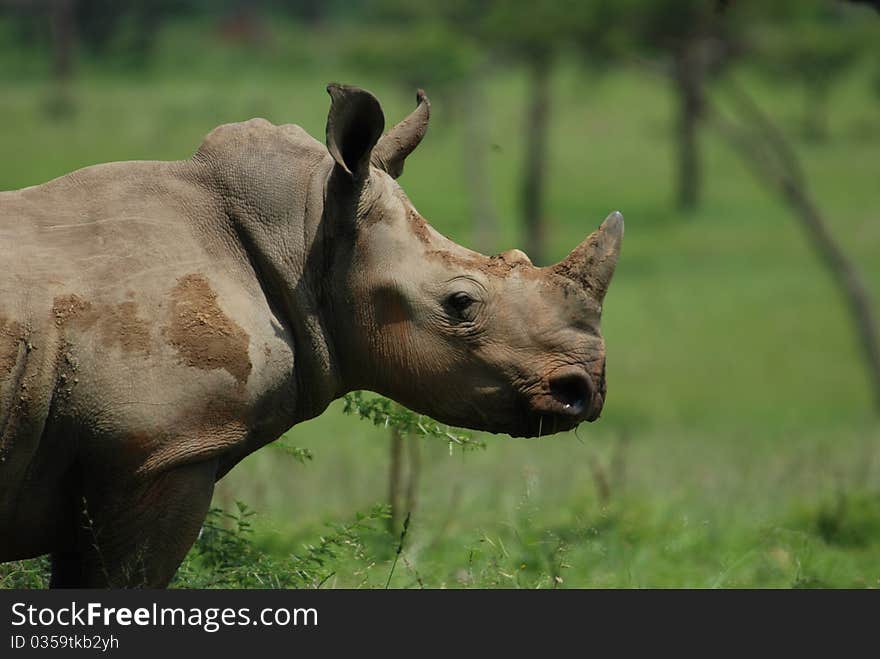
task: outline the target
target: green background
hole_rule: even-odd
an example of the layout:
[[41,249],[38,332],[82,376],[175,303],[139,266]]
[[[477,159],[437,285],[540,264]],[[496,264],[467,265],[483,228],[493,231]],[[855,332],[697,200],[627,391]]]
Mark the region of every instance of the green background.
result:
[[[427,438],[421,441],[422,466],[416,507],[391,585],[400,587],[817,586],[876,587],[880,582],[880,431],[859,346],[845,304],[787,208],[755,180],[738,156],[710,128],[702,131],[704,202],[694,213],[682,214],[673,203],[675,98],[667,79],[633,62],[620,62],[599,75],[566,54],[553,71],[546,219],[550,255],[559,259],[616,208],[627,218],[623,252],[604,310],[609,395],[601,420],[573,432],[533,441],[486,435],[486,450],[463,452]],[[273,24],[273,46],[268,51],[221,41],[209,20],[190,19],[165,26],[148,69],[132,70],[105,56],[83,57],[69,89],[74,108],[60,116],[50,109],[55,90],[45,52],[10,39],[0,46],[0,190],[33,185],[90,164],[115,160],[187,158],[215,125],[260,116],[277,123],[297,123],[321,140],[328,106],[325,83],[334,80],[358,84],[377,93],[391,122],[413,108],[413,88],[350,63],[336,49],[345,32],[315,32],[282,20]],[[345,522],[387,500],[389,431],[342,413],[338,402],[320,417],[291,429],[285,442],[309,449],[315,458],[302,464],[269,447],[249,457],[217,486],[217,506],[243,500],[256,512],[248,542],[278,570],[330,532],[325,524]],[[799,89],[763,76],[747,57],[732,72],[783,129],[803,161],[811,192],[841,244],[863,273],[875,306],[880,305],[880,100],[873,88],[874,61],[861,62],[837,82],[829,107],[830,139],[806,141],[797,128],[804,100]],[[432,102],[431,128],[399,182],[434,228],[466,246],[475,239],[462,169],[466,141],[454,83],[426,87]],[[522,245],[518,211],[528,86],[522,69],[502,67],[484,80],[492,199],[501,222],[496,249]],[[379,520],[326,558],[324,586],[384,586],[398,540]],[[2,567],[0,583],[12,586],[33,564]],[[0,22],[10,36],[15,25]]]

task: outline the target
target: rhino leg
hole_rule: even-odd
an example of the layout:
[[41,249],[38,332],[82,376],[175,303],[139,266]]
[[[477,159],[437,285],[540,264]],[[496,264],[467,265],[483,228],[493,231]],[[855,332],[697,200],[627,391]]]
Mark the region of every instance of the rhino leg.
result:
[[138,487],[107,491],[101,496],[85,496],[76,550],[53,554],[51,585],[57,587],[133,587],[162,588],[167,586],[198,535],[212,497],[217,466],[216,459],[177,467],[158,474]]

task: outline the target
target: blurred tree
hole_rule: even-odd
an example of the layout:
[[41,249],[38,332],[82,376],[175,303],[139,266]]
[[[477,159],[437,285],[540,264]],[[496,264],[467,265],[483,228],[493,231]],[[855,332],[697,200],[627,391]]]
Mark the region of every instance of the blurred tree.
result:
[[871,7],[876,11],[880,12],[880,0],[843,0],[849,2],[853,4],[861,4],[866,5]]
[[174,15],[197,8],[197,4],[192,2],[169,0],[130,0],[123,2],[112,0],[75,0],[75,19],[84,47],[94,54],[103,57],[112,56],[117,62],[127,66],[141,67],[145,65],[155,43],[158,32],[164,22]]
[[278,14],[290,16],[296,20],[312,27],[328,24],[332,22],[338,24],[346,22],[366,20],[368,14],[367,9],[373,0],[233,0],[242,8],[256,9],[271,14]]
[[862,17],[866,9],[849,4],[830,0],[784,0],[763,11],[768,19],[764,30],[760,30],[755,40],[761,70],[778,82],[798,84],[804,91],[802,127],[805,138],[822,141],[829,137],[828,106],[834,89],[844,78],[846,73],[861,59],[874,36],[865,27]]
[[542,263],[545,255],[544,204],[548,158],[548,134],[550,125],[552,72],[557,51],[571,35],[571,12],[578,4],[573,2],[546,0],[512,0],[487,3],[487,11],[479,31],[490,47],[507,57],[522,62],[527,69],[528,81],[524,133],[526,142],[521,183],[521,208],[526,251],[535,263]]
[[552,83],[554,65],[563,50],[577,48],[586,55],[585,61],[591,64],[604,63],[614,48],[615,29],[624,15],[617,9],[620,5],[609,0],[500,0],[486,3],[486,10],[480,31],[482,39],[492,49],[502,55],[524,64],[528,73],[528,87],[525,118],[526,147],[522,173],[521,204],[526,249],[535,264],[545,263],[546,254],[544,229],[545,193],[549,159],[549,132],[551,121],[553,88]]
[[[129,0],[123,3],[112,0],[0,0],[0,10],[26,34],[31,45],[49,45],[52,52],[52,72],[57,79],[72,79],[78,52],[83,51],[101,58],[104,65],[111,63],[138,66],[143,66],[152,50],[158,30],[169,18],[196,11],[205,12],[211,7],[207,0]],[[40,29],[39,24],[44,24],[47,29]]]
[[545,261],[544,213],[549,157],[549,131],[552,124],[553,67],[563,50],[577,48],[591,66],[606,62],[612,49],[612,37],[623,16],[614,0],[451,0],[442,4],[416,4],[402,0],[375,0],[368,14],[389,32],[388,38],[379,38],[373,33],[364,37],[364,45],[355,51],[357,63],[373,72],[385,69],[400,79],[418,78],[419,83],[449,84],[453,82],[462,105],[465,125],[464,171],[480,250],[493,251],[496,221],[488,181],[489,113],[482,87],[490,70],[504,62],[525,66],[528,82],[524,131],[526,147],[521,179],[521,208],[526,250],[536,264]]
[[74,107],[70,86],[73,75],[77,32],[74,10],[74,0],[55,0],[50,3],[48,11],[52,46],[53,74],[55,85],[47,107],[50,114],[57,116],[62,116],[71,113]]
[[477,66],[461,82],[459,90],[461,114],[464,125],[464,139],[462,143],[463,173],[470,203],[470,210],[473,221],[475,237],[475,246],[478,251],[489,254],[498,251],[498,229],[499,225],[490,183],[490,166],[489,162],[490,140],[490,122],[489,103],[485,88],[487,74],[485,66]]
[[[418,503],[418,490],[421,467],[421,438],[402,434],[398,427],[393,426],[390,431],[391,436],[389,474],[389,507],[388,528],[392,534],[400,533],[402,520],[416,511]],[[405,470],[403,464],[403,453],[407,453],[408,464]]]
[[74,108],[71,85],[75,69],[78,37],[78,31],[75,19],[75,0],[0,0],[0,11],[5,19],[15,26],[22,47],[30,47],[37,46],[49,53],[49,72],[54,82],[46,107],[47,111],[53,116],[62,116],[71,113]]
[[53,72],[57,80],[66,81],[72,77],[74,64],[74,52],[76,37],[75,5],[73,0],[54,0],[49,6],[49,20],[51,28],[53,47]]
[[848,257],[830,229],[827,221],[812,196],[809,184],[799,159],[782,132],[744,89],[730,82],[727,87],[732,100],[733,120],[716,106],[713,113],[714,124],[743,158],[759,182],[778,194],[794,213],[816,253],[835,281],[852,317],[865,359],[865,364],[873,391],[874,410],[880,415],[880,332],[867,287],[855,263]]
[[480,42],[480,13],[483,3],[457,0],[440,5],[424,5],[392,0],[375,0],[367,5],[369,20],[377,23],[367,32],[360,31],[349,43],[349,59],[354,67],[372,75],[378,72],[406,87],[408,94],[418,87],[427,88],[430,95],[438,93],[457,98],[457,114],[463,124],[462,167],[463,182],[467,191],[476,245],[480,251],[492,252],[496,249],[497,223],[490,186],[489,165],[489,133],[487,101],[484,91],[485,80],[491,68],[490,56]]
[[677,101],[676,140],[677,148],[676,201],[681,210],[692,210],[699,205],[702,191],[702,168],[699,144],[699,132],[705,101],[705,88],[708,81],[724,71],[735,54],[741,50],[741,23],[736,12],[728,11],[729,3],[700,0],[656,0],[649,2],[630,0],[628,6],[629,22],[637,49],[665,58],[664,67],[671,77]]
[[456,0],[447,4],[442,18],[445,24],[455,31],[458,43],[466,43],[469,55],[465,69],[456,89],[460,114],[464,127],[464,138],[462,143],[463,171],[464,180],[468,194],[477,250],[486,253],[494,253],[498,248],[498,221],[490,181],[491,112],[486,86],[495,64],[491,53],[484,47],[482,19],[488,5],[487,0]]

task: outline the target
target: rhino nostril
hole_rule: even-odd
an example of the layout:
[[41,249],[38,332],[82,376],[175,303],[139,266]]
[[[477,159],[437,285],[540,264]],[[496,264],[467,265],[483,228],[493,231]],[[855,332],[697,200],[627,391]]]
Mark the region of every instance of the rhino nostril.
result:
[[554,399],[561,404],[563,412],[575,416],[582,415],[591,402],[593,395],[593,384],[587,374],[577,367],[558,372],[551,377],[549,381],[550,392]]

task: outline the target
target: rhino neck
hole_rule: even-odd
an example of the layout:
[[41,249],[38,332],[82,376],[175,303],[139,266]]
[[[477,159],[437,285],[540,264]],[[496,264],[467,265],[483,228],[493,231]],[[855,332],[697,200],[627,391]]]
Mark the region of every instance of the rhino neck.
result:
[[271,146],[261,145],[258,153],[236,153],[217,162],[217,158],[202,159],[209,183],[216,191],[222,205],[226,231],[234,234],[233,246],[247,262],[246,270],[255,278],[273,313],[274,319],[288,330],[293,341],[294,365],[285,382],[276,384],[276,391],[282,391],[283,407],[272,412],[285,417],[277,419],[280,427],[287,427],[318,415],[341,393],[338,363],[326,316],[328,306],[327,271],[330,265],[327,258],[329,238],[323,221],[325,184],[333,161],[324,149],[290,142],[289,133],[282,134],[267,122],[275,134]]

